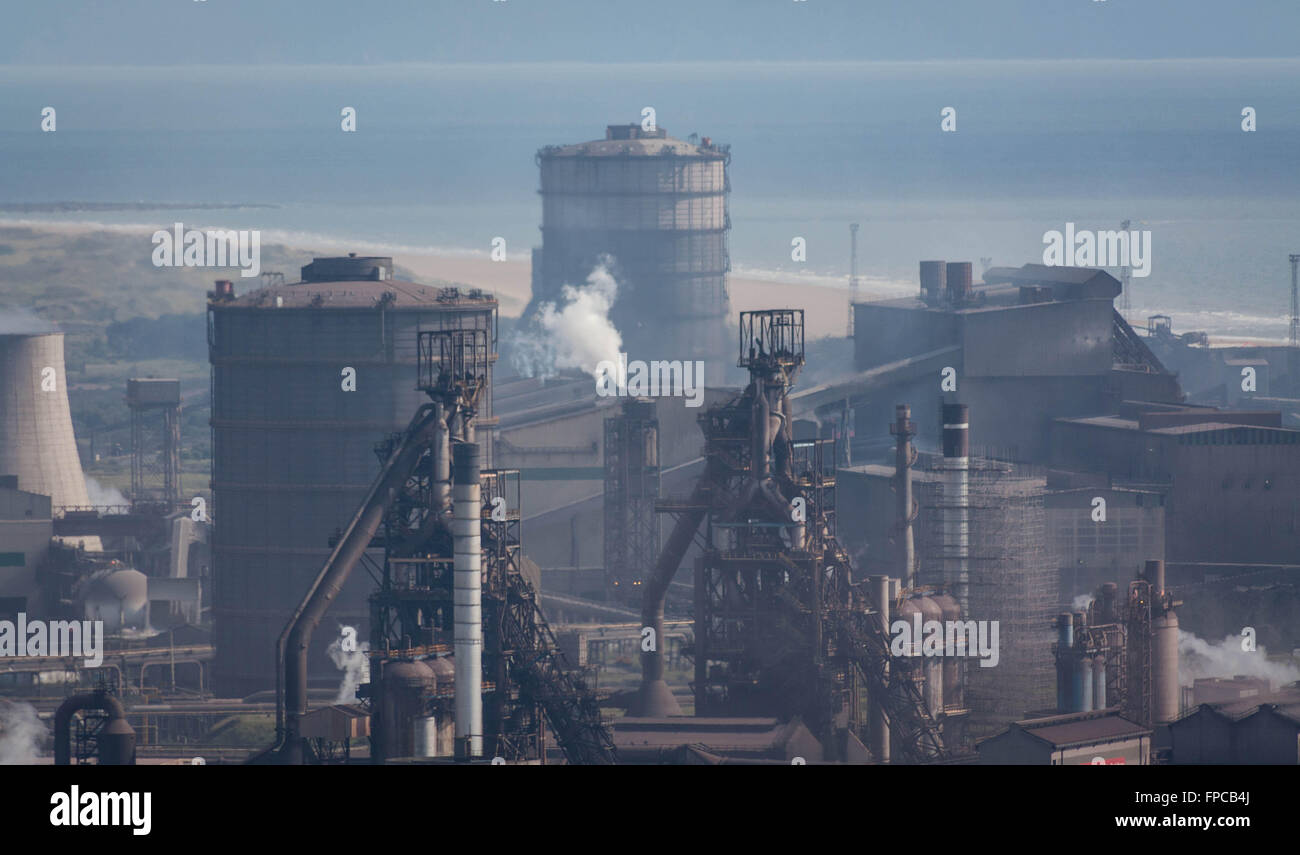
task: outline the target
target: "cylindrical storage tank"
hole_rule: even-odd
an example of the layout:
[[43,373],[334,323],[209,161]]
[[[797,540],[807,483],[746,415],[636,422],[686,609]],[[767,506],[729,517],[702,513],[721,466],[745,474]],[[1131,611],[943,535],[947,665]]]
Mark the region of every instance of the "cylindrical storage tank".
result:
[[382,759],[417,756],[415,741],[415,722],[426,716],[424,698],[435,687],[435,677],[431,668],[422,661],[396,661],[384,663],[382,670],[379,718]]
[[[943,692],[942,698],[944,706],[960,708],[962,706],[961,677],[965,661],[963,657],[972,654],[969,650],[963,651],[954,649],[952,657],[945,654],[942,666],[943,680],[942,684]],[[960,608],[952,596],[945,594],[932,597],[941,610],[941,618],[944,623],[946,640],[948,627],[961,618]]]
[[940,301],[946,298],[946,262],[941,260],[920,261],[920,276],[921,298],[927,302]]
[[972,292],[972,262],[949,262],[946,266],[946,283],[950,301],[954,303],[961,303],[970,299]]
[[414,719],[413,724],[413,757],[428,758],[438,756],[438,720],[436,716],[422,716]]
[[725,278],[730,266],[727,237],[729,231],[727,166],[730,156],[726,147],[673,139],[662,127],[647,132],[638,125],[610,125],[603,140],[541,149],[537,155],[541,184],[543,245],[534,255],[532,299],[523,316],[527,322],[544,304],[561,302],[564,286],[582,286],[605,259],[618,284],[611,316],[630,359],[704,360],[709,384],[721,381],[725,363],[735,361],[734,346],[726,327],[730,313]]
[[[383,258],[317,259],[303,269],[303,280],[209,302],[209,339],[212,370],[213,500],[208,509],[213,521],[214,690],[223,697],[240,697],[275,686],[274,659],[277,639],[331,552],[330,537],[352,519],[379,469],[375,443],[406,428],[417,408],[429,401],[418,385],[418,331],[465,327],[488,330],[491,340],[497,302],[487,295],[391,280],[391,259]],[[362,637],[369,637],[368,597],[374,584],[365,572],[354,572],[329,611],[330,619],[357,627]],[[308,676],[313,680],[337,680],[337,672],[326,652],[332,634],[316,632],[309,651]],[[492,417],[491,388],[480,397],[480,418]]]
[[148,579],[143,573],[133,569],[123,569],[90,578],[84,585],[82,592],[83,611],[86,619],[93,621],[103,620],[104,633],[116,633],[125,630],[144,630],[148,628],[149,620]]
[[1104,710],[1107,705],[1105,657],[1098,655],[1092,659],[1093,673],[1093,710]]
[[1152,618],[1152,681],[1153,721],[1158,724],[1171,722],[1178,716],[1180,687],[1178,676],[1179,660],[1178,646],[1179,626],[1177,615],[1171,610]]

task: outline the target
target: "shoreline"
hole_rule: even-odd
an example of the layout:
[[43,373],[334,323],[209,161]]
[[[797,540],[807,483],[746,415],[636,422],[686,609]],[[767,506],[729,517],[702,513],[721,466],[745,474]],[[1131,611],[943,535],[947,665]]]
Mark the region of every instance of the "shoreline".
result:
[[[395,266],[410,271],[418,283],[442,281],[491,292],[498,298],[502,317],[519,318],[531,295],[531,261],[517,258],[494,262],[485,253],[477,254],[465,251],[417,252],[405,247],[380,248],[368,242],[288,242],[277,239],[265,241],[261,250],[296,255],[345,254],[350,251],[391,255]],[[732,316],[741,311],[777,308],[802,308],[805,312],[805,334],[808,339],[844,336],[849,295],[847,287],[834,287],[809,280],[830,278],[798,273],[783,279],[778,272],[727,276]],[[73,238],[102,233],[121,238],[132,236],[148,238],[156,227],[139,224],[107,224],[0,218],[0,228],[28,230],[37,235]],[[900,296],[904,285],[863,277],[865,284],[860,299]],[[223,278],[221,269],[211,268],[211,279]],[[230,274],[240,290],[240,279]]]

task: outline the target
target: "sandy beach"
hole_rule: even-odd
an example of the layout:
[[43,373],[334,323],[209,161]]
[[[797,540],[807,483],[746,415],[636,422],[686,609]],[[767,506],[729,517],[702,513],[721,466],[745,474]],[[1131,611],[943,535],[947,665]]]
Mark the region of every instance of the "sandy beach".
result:
[[[732,316],[741,311],[771,308],[804,308],[807,338],[844,335],[848,298],[847,287],[832,287],[825,277],[771,274],[761,278],[732,273],[728,278]],[[516,258],[493,262],[487,255],[393,253],[395,265],[410,271],[418,282],[449,281],[493,292],[500,301],[502,316],[519,317],[530,296],[530,261]],[[15,264],[41,254],[85,244],[84,238],[96,238],[99,246],[121,259],[148,268],[151,229],[138,226],[15,220],[0,221],[0,227],[21,230],[27,234],[11,231],[6,240],[13,248],[0,264]],[[289,269],[301,258],[350,252],[382,254],[360,242],[355,245],[306,246],[275,242],[268,237],[262,246],[264,270],[282,269],[290,281],[297,278],[297,271]],[[212,280],[229,276],[229,270],[177,268],[170,272],[205,289]],[[864,280],[862,299],[897,295],[898,284],[874,283]],[[188,309],[179,302],[184,297],[173,292],[168,311],[201,311],[199,302]],[[95,249],[77,255],[89,265],[109,263],[115,259],[95,258]],[[28,282],[31,296],[38,296],[43,289],[40,282]],[[252,287],[253,280],[236,280],[240,291]],[[136,279],[142,289],[149,287],[144,279]]]

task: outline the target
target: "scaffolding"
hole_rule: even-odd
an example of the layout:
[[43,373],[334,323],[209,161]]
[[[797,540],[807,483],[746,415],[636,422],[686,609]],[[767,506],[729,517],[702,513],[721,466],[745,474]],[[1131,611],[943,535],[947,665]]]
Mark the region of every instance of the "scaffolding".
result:
[[991,734],[1006,723],[1023,718],[1026,712],[1055,706],[1055,665],[1052,653],[1052,623],[1059,597],[1059,568],[1047,539],[1044,476],[1028,469],[1000,461],[971,457],[968,463],[965,498],[944,490],[945,458],[929,458],[924,467],[932,476],[916,484],[920,505],[927,511],[918,551],[921,566],[917,577],[923,584],[952,590],[956,581],[944,576],[953,563],[950,525],[946,536],[944,520],[954,513],[965,517],[968,539],[963,561],[969,586],[969,607],[963,610],[962,620],[998,621],[998,664],[990,668],[974,663],[968,670],[965,701],[971,712],[971,736]]

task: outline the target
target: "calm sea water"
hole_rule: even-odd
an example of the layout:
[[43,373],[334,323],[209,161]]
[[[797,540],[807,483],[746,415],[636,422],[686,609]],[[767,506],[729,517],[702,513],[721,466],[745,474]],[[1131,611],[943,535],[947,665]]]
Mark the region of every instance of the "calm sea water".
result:
[[[990,259],[1001,266],[1041,260],[1043,232],[1074,222],[1079,229],[1115,228],[1123,218],[1152,233],[1152,274],[1133,283],[1134,312],[1173,314],[1176,329],[1270,338],[1284,337],[1289,303],[1288,253],[1300,251],[1300,60],[1257,61],[415,66],[0,69],[0,203],[67,201],[274,204],[274,209],[21,213],[0,211],[0,219],[262,228],[265,240],[350,244],[360,250],[487,252],[493,236],[505,237],[511,255],[522,258],[540,240],[535,153],[540,146],[602,137],[605,123],[636,121],[647,105],[674,137],[696,132],[732,145],[732,258],[736,272],[838,281],[848,272],[848,222],[861,222],[860,267],[881,294],[911,289],[920,258]],[[39,132],[41,107],[57,109],[57,132]],[[957,109],[957,133],[940,133],[940,109]],[[343,106],[358,110],[358,132],[340,132]],[[791,238],[807,240],[807,263],[790,261]],[[1241,109],[1256,109],[1258,132],[1241,131]]]

